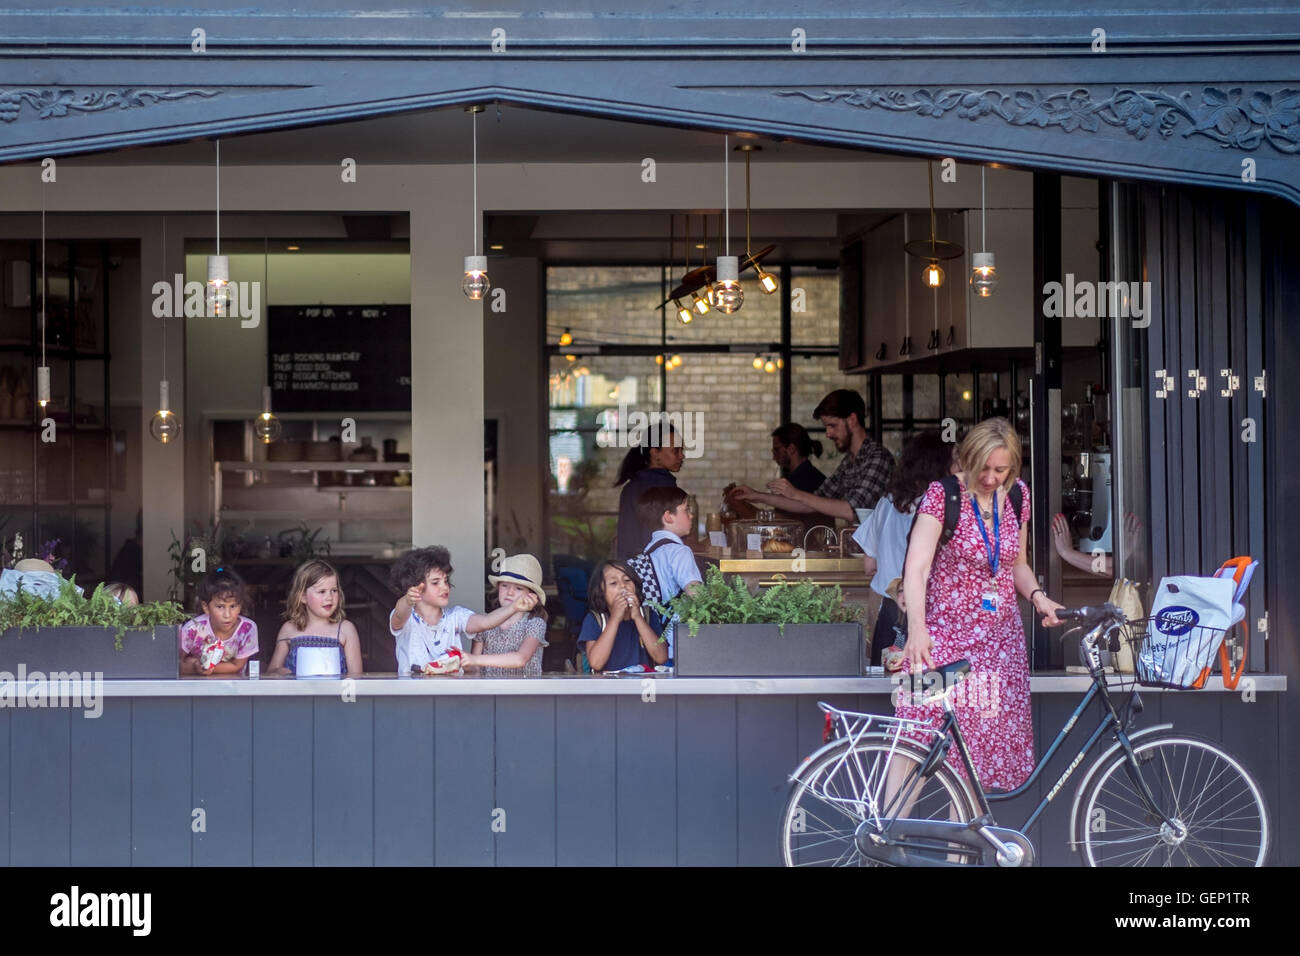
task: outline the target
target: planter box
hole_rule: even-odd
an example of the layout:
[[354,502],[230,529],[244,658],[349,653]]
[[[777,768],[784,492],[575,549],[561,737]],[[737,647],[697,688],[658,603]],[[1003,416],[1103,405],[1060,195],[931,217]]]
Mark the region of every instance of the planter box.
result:
[[862,676],[864,661],[862,624],[854,622],[827,624],[789,624],[782,635],[776,624],[748,624],[704,625],[693,638],[684,624],[679,624],[675,642],[675,672],[680,676],[766,677],[793,676]]
[[114,650],[115,629],[95,627],[56,627],[27,630],[10,629],[0,634],[0,671],[16,674],[19,664],[25,665],[26,672],[61,672],[102,673],[105,678],[157,678],[174,679],[178,677],[178,635],[176,626],[162,626],[149,630],[126,630],[122,652]]

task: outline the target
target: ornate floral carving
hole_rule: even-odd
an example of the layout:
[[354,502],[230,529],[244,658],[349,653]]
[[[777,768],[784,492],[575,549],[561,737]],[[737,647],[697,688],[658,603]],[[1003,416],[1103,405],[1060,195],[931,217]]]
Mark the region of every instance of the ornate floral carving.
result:
[[1049,93],[1035,88],[1010,92],[957,88],[912,90],[865,88],[814,92],[798,89],[775,90],[776,96],[800,96],[816,102],[837,102],[866,109],[877,108],[938,118],[954,111],[959,118],[975,121],[993,115],[1015,126],[1058,126],[1066,132],[1098,132],[1102,123],[1122,129],[1141,140],[1154,128],[1166,139],[1181,128],[1181,136],[1203,135],[1217,141],[1221,147],[1252,151],[1265,140],[1283,153],[1300,153],[1300,90],[1287,88],[1274,92],[1254,91],[1247,97],[1242,88],[1223,89],[1209,86],[1201,88],[1199,103],[1191,90],[1172,95],[1161,90],[1114,89],[1108,97],[1098,99],[1085,87]]
[[72,111],[93,112],[111,109],[126,109],[150,106],[165,101],[172,101],[195,95],[208,98],[220,95],[218,90],[184,89],[154,89],[118,88],[89,90],[63,89],[18,89],[0,90],[0,120],[9,123],[17,120],[24,106],[36,110],[38,119],[47,119],[69,115]]

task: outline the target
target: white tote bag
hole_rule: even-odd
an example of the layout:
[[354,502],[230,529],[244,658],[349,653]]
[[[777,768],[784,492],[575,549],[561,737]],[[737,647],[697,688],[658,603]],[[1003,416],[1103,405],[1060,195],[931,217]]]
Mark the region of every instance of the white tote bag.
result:
[[1203,671],[1210,668],[1227,629],[1244,617],[1244,607],[1233,602],[1236,585],[1230,578],[1190,576],[1171,576],[1161,580],[1154,599],[1146,639],[1138,658],[1138,671],[1142,681],[1177,687],[1193,687]]

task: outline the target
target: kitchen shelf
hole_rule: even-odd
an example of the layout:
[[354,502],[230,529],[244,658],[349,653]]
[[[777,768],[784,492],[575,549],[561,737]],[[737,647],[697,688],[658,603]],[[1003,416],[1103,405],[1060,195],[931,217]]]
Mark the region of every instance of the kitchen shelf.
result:
[[381,471],[412,471],[410,462],[370,462],[336,461],[305,461],[301,462],[285,461],[243,462],[222,461],[216,464],[219,469],[229,471],[259,471],[342,472],[359,473]]

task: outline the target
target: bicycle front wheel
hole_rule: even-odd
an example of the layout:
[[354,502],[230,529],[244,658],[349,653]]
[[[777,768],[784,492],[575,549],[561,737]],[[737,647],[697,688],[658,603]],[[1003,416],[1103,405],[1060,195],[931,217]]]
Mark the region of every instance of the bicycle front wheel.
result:
[[[892,796],[888,791],[888,767],[891,760],[904,761],[909,769],[919,768],[928,750],[906,740],[895,741],[893,737],[868,735],[859,740],[850,752],[847,745],[828,752],[806,768],[794,785],[782,819],[781,854],[785,866],[873,866],[858,851],[854,834],[858,825],[867,818],[882,819]],[[974,802],[966,782],[943,762],[931,776],[917,783],[914,801],[903,816],[915,819],[968,821],[974,817]],[[902,788],[910,786],[913,776],[909,772]]]
[[[1199,737],[1171,732],[1137,740],[1132,744],[1138,765],[1136,772],[1122,751],[1100,773],[1083,800],[1082,847],[1086,863],[1091,866],[1262,866],[1268,853],[1270,832],[1266,807],[1258,784],[1237,759],[1213,742]],[[1146,799],[1138,782],[1138,774],[1155,800],[1154,808]]]

